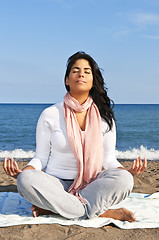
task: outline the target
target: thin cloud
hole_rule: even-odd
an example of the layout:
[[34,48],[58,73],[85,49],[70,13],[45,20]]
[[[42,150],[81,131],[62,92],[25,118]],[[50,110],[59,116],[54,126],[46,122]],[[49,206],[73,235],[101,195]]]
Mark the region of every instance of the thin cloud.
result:
[[73,4],[72,2],[69,2],[65,0],[34,0],[37,2],[45,4],[48,3],[53,4],[55,4],[53,3],[58,4],[63,7],[70,8],[74,5]]
[[119,38],[123,36],[127,36],[133,33],[133,30],[129,29],[123,29],[125,30],[118,31],[113,34],[113,35],[115,38]]
[[158,14],[142,13],[136,13],[133,17],[132,19],[134,23],[135,23],[140,26],[155,25],[159,25],[159,16]]
[[150,39],[159,40],[159,36],[155,36],[147,35],[142,35],[142,37]]
[[123,25],[123,21],[121,28],[119,25],[118,30],[113,33],[113,37],[117,39],[121,39],[127,37],[128,35],[128,37],[135,34],[138,35],[140,35],[140,37],[152,39],[157,40],[159,39],[159,14],[146,13],[139,11],[141,12],[129,12],[125,13],[121,12],[117,12],[115,16],[121,18],[118,20],[122,20],[121,19],[125,22],[125,26]]
[[35,0],[36,2],[47,3],[48,2],[49,3],[53,3],[66,4],[67,2],[63,0]]

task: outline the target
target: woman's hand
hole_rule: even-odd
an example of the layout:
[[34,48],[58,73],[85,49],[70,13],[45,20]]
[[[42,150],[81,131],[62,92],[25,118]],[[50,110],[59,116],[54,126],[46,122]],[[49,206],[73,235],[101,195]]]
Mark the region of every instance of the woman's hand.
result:
[[19,169],[18,165],[14,160],[13,158],[9,158],[9,160],[6,159],[8,158],[5,158],[3,164],[4,172],[5,170],[6,174],[12,177],[17,178],[18,174],[22,172],[23,171]]
[[133,161],[131,168],[127,170],[134,176],[140,174],[147,168],[147,161],[145,157],[143,162],[142,163],[141,157],[138,157],[137,159]]

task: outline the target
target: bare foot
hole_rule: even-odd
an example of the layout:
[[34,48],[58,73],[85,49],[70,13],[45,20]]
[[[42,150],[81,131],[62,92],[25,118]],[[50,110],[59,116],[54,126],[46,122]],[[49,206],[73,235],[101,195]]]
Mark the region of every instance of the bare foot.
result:
[[116,220],[125,221],[133,222],[136,221],[135,215],[132,212],[125,208],[121,208],[117,209],[110,209],[106,211],[98,217],[112,218]]
[[49,215],[54,214],[54,213],[48,210],[43,209],[38,207],[34,205],[32,205],[31,208],[33,216],[36,217],[43,215]]

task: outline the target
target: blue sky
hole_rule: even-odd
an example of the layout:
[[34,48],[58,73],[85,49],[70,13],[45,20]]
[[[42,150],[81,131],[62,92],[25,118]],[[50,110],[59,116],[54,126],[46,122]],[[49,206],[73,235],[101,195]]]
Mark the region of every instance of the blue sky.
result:
[[62,100],[65,92],[63,80],[66,68],[66,62],[69,56],[80,50],[85,51],[92,56],[103,70],[103,74],[108,91],[108,95],[116,103],[159,103],[159,0],[49,0],[0,0],[0,102],[54,103]]

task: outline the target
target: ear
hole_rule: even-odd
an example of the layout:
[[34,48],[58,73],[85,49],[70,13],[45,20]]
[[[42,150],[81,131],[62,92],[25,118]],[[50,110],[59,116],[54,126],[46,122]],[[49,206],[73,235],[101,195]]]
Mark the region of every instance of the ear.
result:
[[69,78],[67,76],[66,79],[65,84],[68,85],[69,85]]

